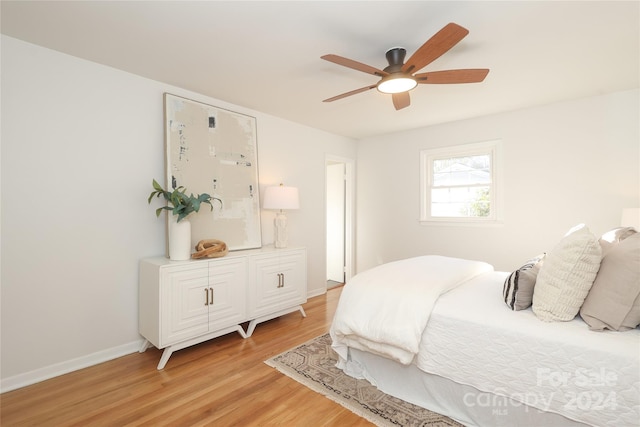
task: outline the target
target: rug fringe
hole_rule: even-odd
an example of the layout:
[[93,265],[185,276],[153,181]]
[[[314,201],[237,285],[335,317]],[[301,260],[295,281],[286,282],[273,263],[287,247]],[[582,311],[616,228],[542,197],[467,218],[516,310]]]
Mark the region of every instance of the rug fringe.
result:
[[366,410],[360,409],[347,404],[346,399],[341,399],[335,396],[329,391],[321,385],[312,381],[303,380],[296,371],[279,365],[271,359],[264,361],[264,363],[280,372],[286,376],[310,389],[339,404],[346,409],[374,424],[381,427],[389,427],[394,426],[394,424],[388,423]]
[[326,389],[323,385],[313,381],[302,378],[298,372],[291,368],[276,362],[275,359],[299,348],[307,345],[325,337],[330,334],[327,333],[309,340],[295,347],[270,358],[263,362],[288,377],[333,401],[339,404],[353,413],[380,427],[397,427],[396,424],[391,423],[366,409],[364,409],[354,405],[354,402],[359,403],[355,400],[342,398],[335,395],[329,390]]

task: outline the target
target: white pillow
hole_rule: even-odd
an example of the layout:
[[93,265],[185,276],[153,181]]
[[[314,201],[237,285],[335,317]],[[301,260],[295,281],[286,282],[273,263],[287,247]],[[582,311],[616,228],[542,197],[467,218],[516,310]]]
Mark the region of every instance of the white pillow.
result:
[[547,321],[568,321],[573,319],[579,311],[595,279],[600,266],[602,250],[597,239],[584,224],[580,224],[569,231],[551,252],[547,256],[539,272],[533,294],[533,311],[540,320]]

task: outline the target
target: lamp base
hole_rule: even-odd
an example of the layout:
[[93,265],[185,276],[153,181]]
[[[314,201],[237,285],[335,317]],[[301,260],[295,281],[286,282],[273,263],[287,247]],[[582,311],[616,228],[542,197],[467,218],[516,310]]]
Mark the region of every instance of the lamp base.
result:
[[286,248],[288,243],[287,224],[287,219],[285,214],[281,211],[282,212],[277,213],[274,221],[274,246],[277,248]]

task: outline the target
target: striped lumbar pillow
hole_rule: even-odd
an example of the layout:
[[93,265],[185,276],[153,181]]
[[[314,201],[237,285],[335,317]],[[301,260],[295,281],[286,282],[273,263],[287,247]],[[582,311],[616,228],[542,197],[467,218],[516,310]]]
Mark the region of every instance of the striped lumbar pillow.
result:
[[503,298],[508,307],[513,310],[522,310],[526,309],[532,305],[533,292],[537,276],[546,254],[543,253],[529,260],[521,267],[510,274],[506,279],[503,286]]

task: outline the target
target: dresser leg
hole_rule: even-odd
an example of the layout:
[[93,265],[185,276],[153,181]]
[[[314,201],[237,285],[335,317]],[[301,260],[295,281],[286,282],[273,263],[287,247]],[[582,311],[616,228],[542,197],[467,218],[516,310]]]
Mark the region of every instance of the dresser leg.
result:
[[254,331],[257,324],[273,319],[277,317],[297,311],[299,311],[303,317],[306,317],[306,313],[301,305],[294,307],[285,309],[278,312],[274,313],[251,320],[249,323],[246,334],[247,337],[251,337]]
[[157,370],[161,370],[163,369],[174,351],[172,347],[169,347],[165,348],[161,357],[159,363],[157,367]]
[[248,337],[243,329],[240,325],[237,325],[235,331],[239,333],[243,339],[249,338]]
[[141,346],[139,350],[139,353],[144,353],[150,346],[151,348],[151,343],[147,340],[145,339]]
[[246,332],[245,334],[247,338],[252,336],[253,333],[258,322],[255,319],[250,321]]

